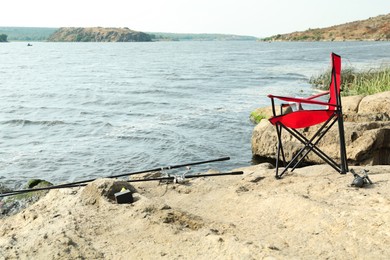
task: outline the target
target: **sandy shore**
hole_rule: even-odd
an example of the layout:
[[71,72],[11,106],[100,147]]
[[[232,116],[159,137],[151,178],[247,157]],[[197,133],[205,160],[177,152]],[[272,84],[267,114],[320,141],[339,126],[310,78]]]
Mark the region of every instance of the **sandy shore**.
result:
[[[134,183],[138,193],[133,195],[137,200],[132,204],[116,204],[111,202],[96,189],[104,180],[99,180],[84,188],[53,190],[36,203],[16,215],[0,220],[0,259],[167,259],[390,259],[390,166],[368,166],[370,177],[374,184],[366,188],[351,187],[352,174],[340,175],[327,166],[313,166],[300,169],[280,180],[273,179],[274,171],[267,163],[242,169],[245,175],[192,179],[186,184],[161,184],[154,182]],[[352,167],[359,172],[362,167]]]

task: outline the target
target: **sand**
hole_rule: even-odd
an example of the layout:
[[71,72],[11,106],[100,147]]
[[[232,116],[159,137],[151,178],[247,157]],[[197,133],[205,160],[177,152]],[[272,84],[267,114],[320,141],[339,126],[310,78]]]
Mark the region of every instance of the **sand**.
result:
[[[364,188],[351,187],[352,174],[340,175],[328,166],[323,165],[301,168],[279,180],[274,179],[274,171],[267,163],[242,169],[245,175],[192,179],[186,184],[164,184],[156,182],[134,183],[136,201],[132,204],[114,204],[96,187],[101,187],[105,180],[98,180],[84,188],[53,190],[37,202],[16,215],[0,220],[0,259],[228,259],[390,259],[390,166],[367,166],[374,184]],[[363,167],[353,167],[358,173]]]

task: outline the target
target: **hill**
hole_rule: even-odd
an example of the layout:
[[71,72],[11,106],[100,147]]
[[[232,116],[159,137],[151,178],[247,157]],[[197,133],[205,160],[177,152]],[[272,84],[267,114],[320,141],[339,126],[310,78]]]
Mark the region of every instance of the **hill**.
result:
[[390,14],[382,15],[364,20],[356,21],[324,28],[313,29],[309,29],[305,31],[289,33],[287,34],[280,34],[261,39],[265,41],[390,41]]
[[92,27],[85,28],[77,27],[63,27],[54,32],[50,37],[48,37],[47,41],[58,42],[151,42],[151,36],[145,33],[132,30],[126,27],[124,28],[114,28]]

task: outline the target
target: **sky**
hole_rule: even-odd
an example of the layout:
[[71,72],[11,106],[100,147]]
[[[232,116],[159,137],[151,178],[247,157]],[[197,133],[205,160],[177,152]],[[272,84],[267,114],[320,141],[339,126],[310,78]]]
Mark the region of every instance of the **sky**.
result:
[[306,30],[310,28],[321,28],[390,13],[390,0],[108,0],[2,0],[0,7],[0,26],[45,27],[127,27],[134,30],[146,32],[201,33],[215,33],[245,35],[264,37],[280,34]]

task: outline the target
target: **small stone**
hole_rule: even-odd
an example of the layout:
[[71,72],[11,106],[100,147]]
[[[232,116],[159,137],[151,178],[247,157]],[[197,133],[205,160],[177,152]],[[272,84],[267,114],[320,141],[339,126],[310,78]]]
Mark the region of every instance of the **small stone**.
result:
[[165,204],[161,209],[162,210],[168,210],[172,208],[170,206]]
[[268,248],[275,251],[279,251],[281,250],[277,247],[273,245],[270,245]]
[[243,186],[240,186],[236,191],[237,193],[244,192],[248,192],[249,190],[249,189]]
[[215,234],[218,234],[219,232],[219,230],[215,229],[210,229],[211,232]]
[[258,176],[253,179],[249,181],[251,182],[256,183],[265,178],[265,177],[262,176]]

